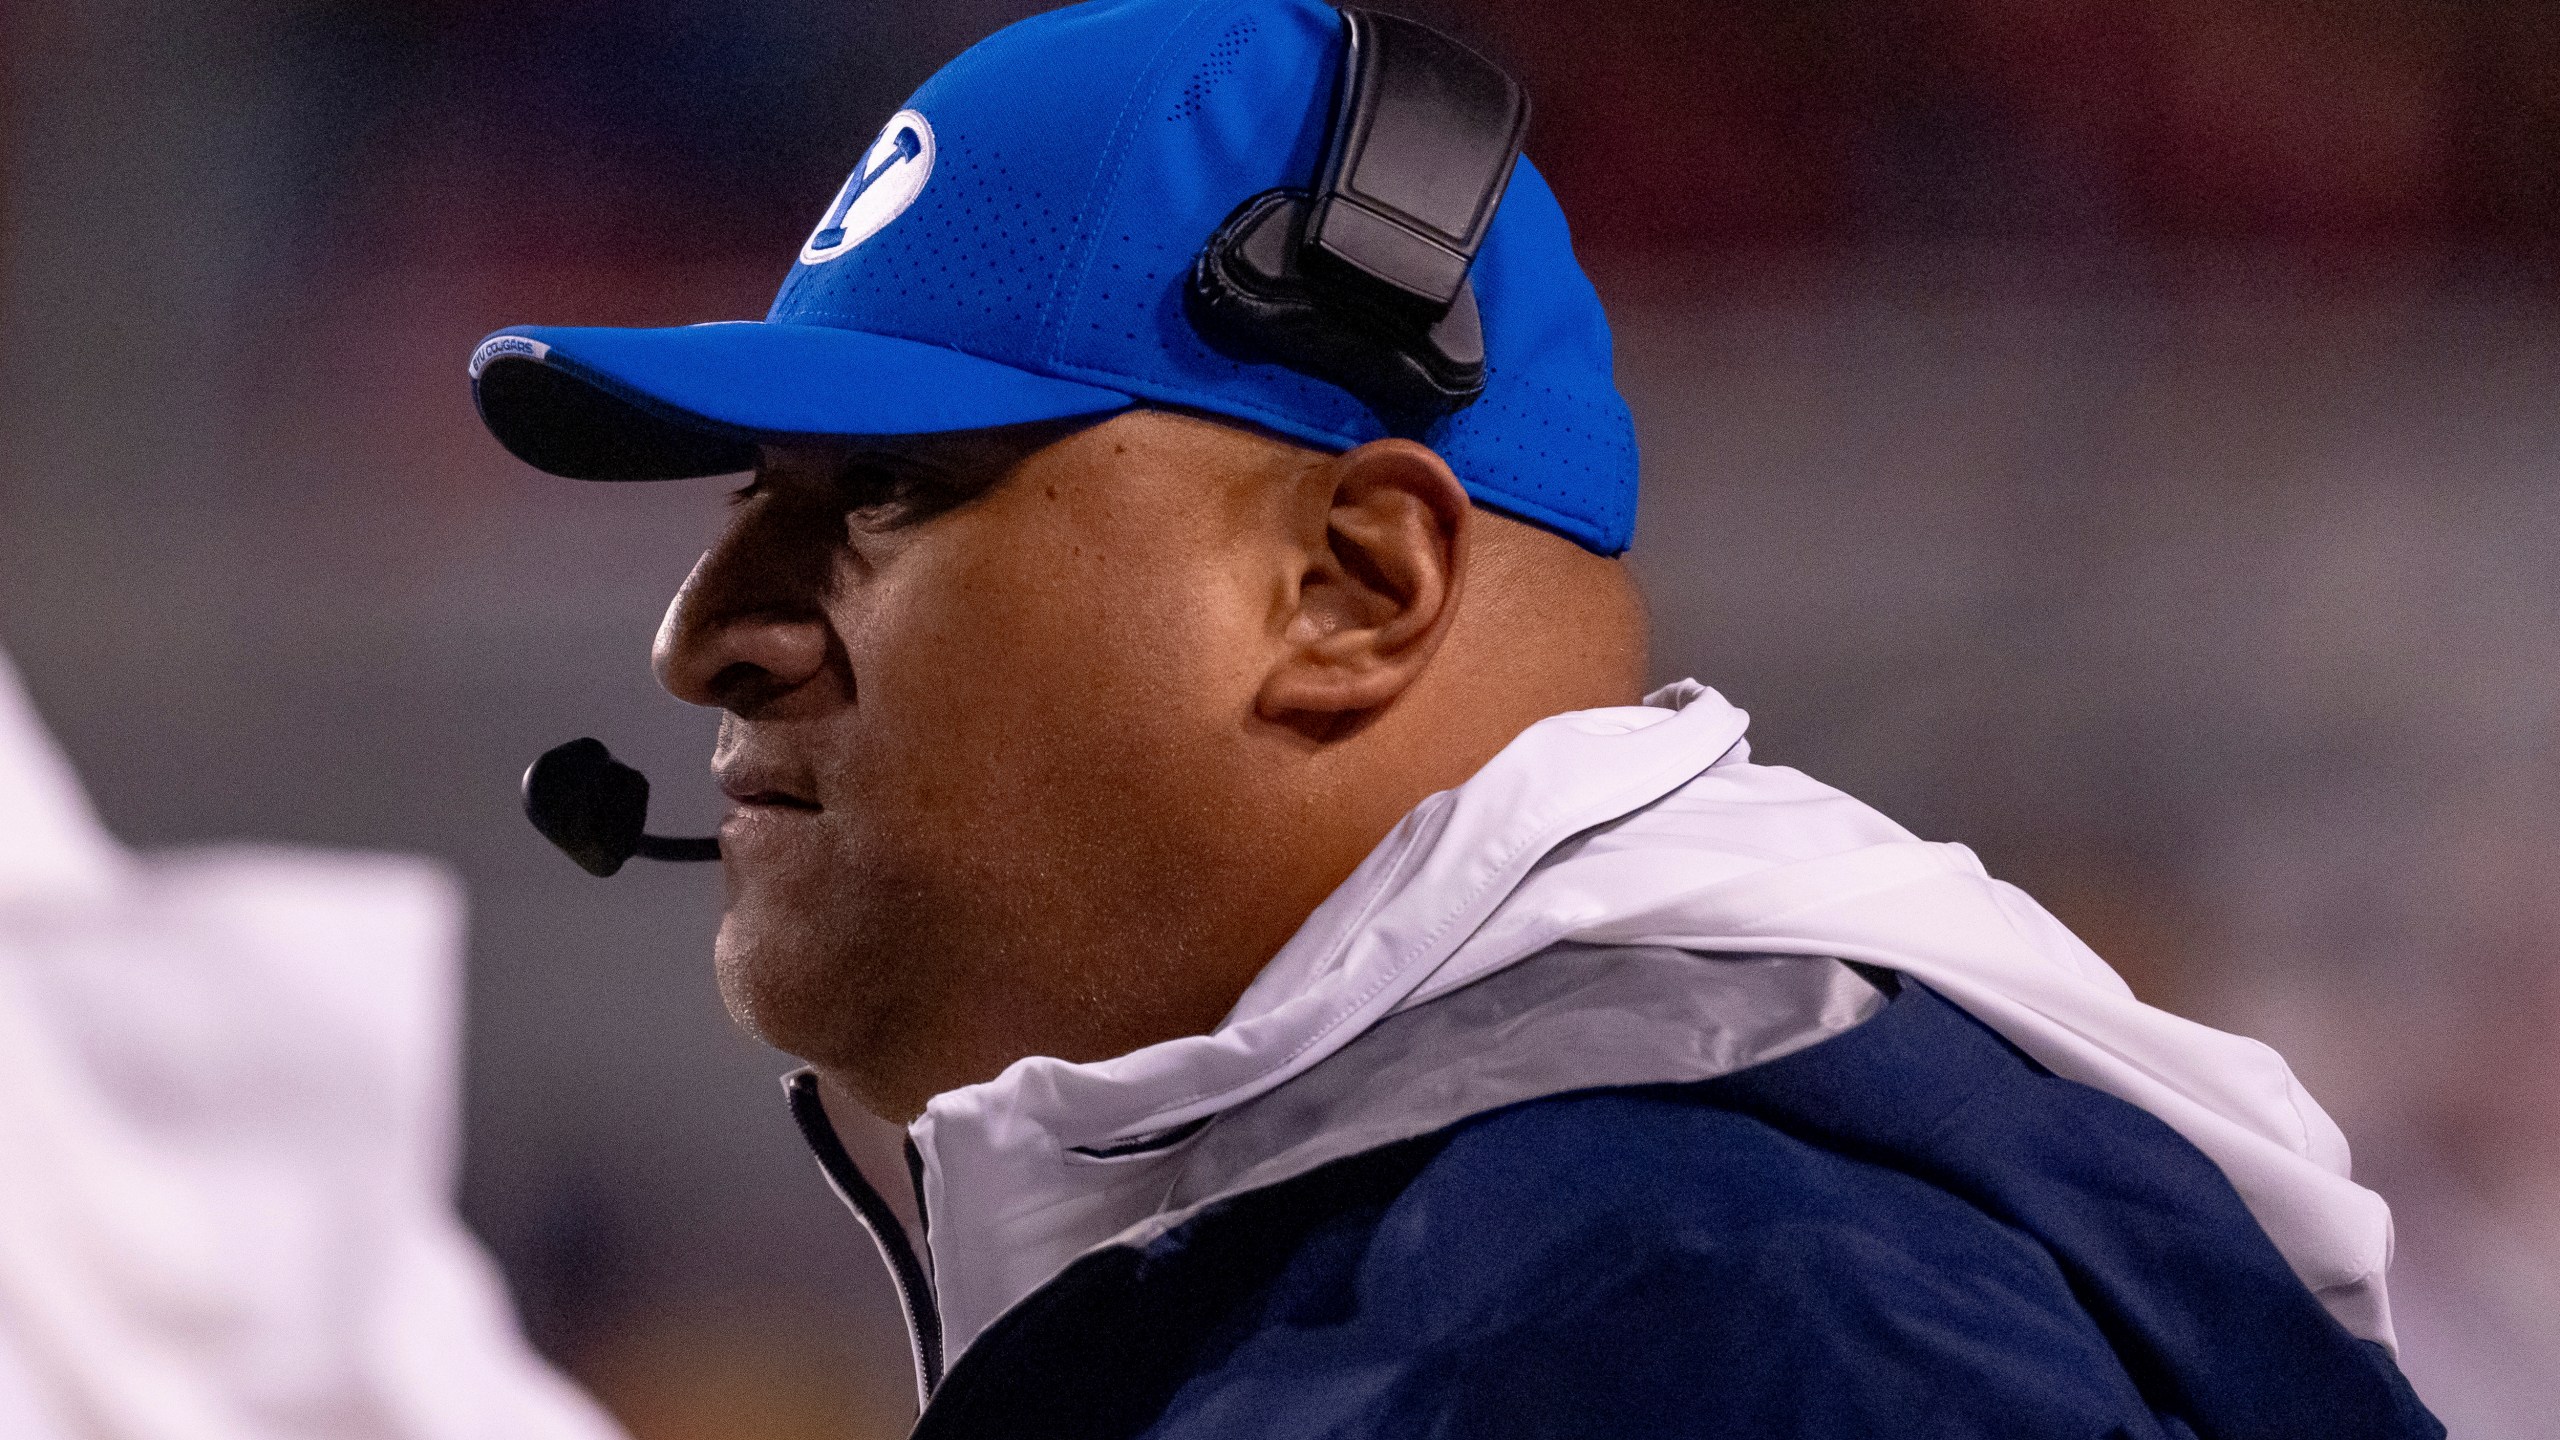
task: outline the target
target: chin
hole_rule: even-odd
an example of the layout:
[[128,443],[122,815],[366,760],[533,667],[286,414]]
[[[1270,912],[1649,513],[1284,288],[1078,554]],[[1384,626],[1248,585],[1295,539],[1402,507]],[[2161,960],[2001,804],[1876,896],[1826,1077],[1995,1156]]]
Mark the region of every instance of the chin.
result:
[[714,969],[719,993],[733,1021],[767,1044],[832,1071],[867,1069],[863,1058],[877,1054],[873,1039],[883,1031],[896,1004],[869,957],[826,940],[833,927],[804,912],[775,916],[756,906],[733,903],[723,919],[715,944]]

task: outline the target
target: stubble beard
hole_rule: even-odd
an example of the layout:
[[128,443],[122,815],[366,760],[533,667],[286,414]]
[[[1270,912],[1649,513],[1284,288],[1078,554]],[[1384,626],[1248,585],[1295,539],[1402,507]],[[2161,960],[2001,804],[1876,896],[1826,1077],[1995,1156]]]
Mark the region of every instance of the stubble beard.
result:
[[947,943],[924,923],[935,907],[923,888],[912,883],[883,885],[876,871],[860,880],[836,880],[817,896],[733,896],[715,941],[714,972],[718,990],[732,1020],[764,1043],[809,1062],[877,1113],[903,1119],[926,1098],[915,1093],[933,1040],[929,1032],[946,980],[936,959]]

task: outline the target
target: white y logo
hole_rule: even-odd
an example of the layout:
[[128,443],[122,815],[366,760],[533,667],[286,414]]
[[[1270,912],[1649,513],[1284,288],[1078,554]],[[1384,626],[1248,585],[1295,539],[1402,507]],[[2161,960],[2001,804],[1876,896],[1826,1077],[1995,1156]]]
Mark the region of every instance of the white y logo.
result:
[[800,253],[803,263],[816,264],[837,258],[875,234],[911,204],[928,179],[936,150],[932,128],[920,113],[904,109],[891,118],[844,186]]

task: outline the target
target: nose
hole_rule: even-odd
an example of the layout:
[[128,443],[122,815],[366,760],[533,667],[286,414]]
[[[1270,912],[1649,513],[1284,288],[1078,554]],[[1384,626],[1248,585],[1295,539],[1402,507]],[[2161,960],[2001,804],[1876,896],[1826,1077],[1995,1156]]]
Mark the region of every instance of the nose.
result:
[[822,606],[823,584],[804,584],[805,558],[782,553],[771,532],[744,515],[699,559],[669,605],[652,646],[652,668],[661,685],[678,698],[697,705],[743,712],[795,690],[819,674],[826,664],[830,633]]

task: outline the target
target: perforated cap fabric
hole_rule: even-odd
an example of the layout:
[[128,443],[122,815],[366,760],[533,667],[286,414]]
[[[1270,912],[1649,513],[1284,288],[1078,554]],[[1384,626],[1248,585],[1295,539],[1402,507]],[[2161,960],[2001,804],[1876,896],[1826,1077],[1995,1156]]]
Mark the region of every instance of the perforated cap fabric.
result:
[[[1210,234],[1244,199],[1275,187],[1309,185],[1322,158],[1343,42],[1343,17],[1320,0],[1109,0],[1046,13],[997,32],[928,80],[871,143],[818,220],[765,320],[653,330],[516,326],[483,340],[471,366],[483,419],[515,454],[553,473],[596,479],[660,478],[747,469],[760,440],[887,437],[1105,414],[1146,402],[1225,415],[1331,451],[1391,434],[1389,425],[1346,390],[1277,365],[1238,362],[1209,347],[1191,326],[1182,295],[1188,268]],[[1564,217],[1541,175],[1521,160],[1472,272],[1485,337],[1488,381],[1480,400],[1416,433],[1446,457],[1476,501],[1614,555],[1632,535],[1638,481],[1631,420],[1612,379],[1610,334],[1597,296],[1573,256]]]

